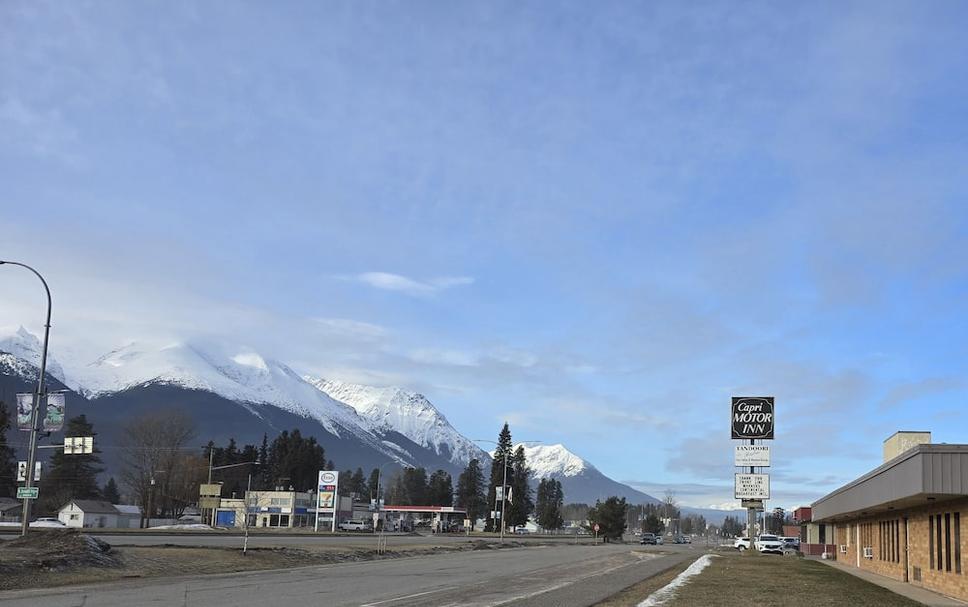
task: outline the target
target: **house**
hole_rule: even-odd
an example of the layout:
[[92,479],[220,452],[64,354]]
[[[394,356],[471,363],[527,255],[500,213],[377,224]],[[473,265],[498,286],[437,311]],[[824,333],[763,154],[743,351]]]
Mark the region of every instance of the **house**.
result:
[[11,498],[0,498],[0,522],[19,522],[21,518],[22,508],[22,501]]
[[58,510],[58,519],[68,527],[79,528],[118,528],[121,515],[115,506],[106,501],[90,500],[72,500]]
[[135,505],[113,505],[118,512],[118,517],[117,528],[139,528],[141,521],[141,510],[139,506]]

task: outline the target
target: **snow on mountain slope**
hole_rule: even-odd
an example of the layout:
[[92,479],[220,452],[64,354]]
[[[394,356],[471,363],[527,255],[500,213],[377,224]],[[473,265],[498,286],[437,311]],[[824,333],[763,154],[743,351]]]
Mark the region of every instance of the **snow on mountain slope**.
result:
[[370,425],[350,407],[334,400],[307,383],[287,366],[277,361],[268,360],[250,351],[224,352],[217,348],[185,343],[170,344],[159,348],[135,342],[113,351],[71,374],[82,387],[83,394],[91,398],[150,383],[175,384],[186,388],[209,391],[236,402],[273,405],[294,413],[318,419],[329,432],[339,436],[341,432],[349,431],[358,434],[372,434]]
[[560,444],[542,445],[524,446],[526,460],[534,478],[541,479],[552,477],[571,477],[576,476],[590,468],[595,469],[589,463],[568,450]]
[[[40,340],[21,325],[17,330],[11,332],[0,340],[0,352],[8,353],[14,357],[39,368],[42,354],[42,344]],[[47,366],[47,373],[66,384],[64,370],[55,358],[48,351]],[[9,364],[16,366],[14,361],[10,359]],[[38,374],[38,371],[31,371]]]
[[368,420],[374,428],[383,432],[394,431],[448,459],[452,463],[458,466],[465,466],[472,458],[485,459],[485,452],[453,428],[441,412],[423,395],[409,392],[393,387],[382,388],[341,382],[306,376],[305,380],[332,398],[353,407],[360,416]]

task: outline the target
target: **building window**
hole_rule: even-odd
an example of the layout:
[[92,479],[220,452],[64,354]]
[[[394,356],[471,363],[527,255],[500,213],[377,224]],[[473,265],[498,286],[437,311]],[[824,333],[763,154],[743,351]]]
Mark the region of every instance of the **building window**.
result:
[[954,513],[954,532],[955,538],[954,555],[952,555],[952,513],[945,513],[929,516],[929,542],[930,564],[932,569],[937,571],[952,572],[953,566],[956,573],[961,573],[960,526],[960,513]]

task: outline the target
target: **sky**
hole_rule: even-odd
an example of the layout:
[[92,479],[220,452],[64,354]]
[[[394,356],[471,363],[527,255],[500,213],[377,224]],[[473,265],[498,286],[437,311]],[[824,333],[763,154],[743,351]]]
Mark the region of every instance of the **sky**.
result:
[[[880,464],[882,441],[895,430],[931,430],[935,442],[967,443],[968,260],[968,5],[961,2],[280,2],[7,2],[0,5],[0,257],[28,262],[44,273],[54,293],[53,353],[60,358],[87,361],[131,340],[210,339],[238,343],[323,378],[419,389],[469,438],[492,438],[507,419],[515,439],[562,443],[610,476],[660,496],[671,488],[685,505],[733,505],[729,404],[732,394],[776,397],[772,504],[789,508],[810,502]],[[38,287],[27,273],[0,268],[0,327],[41,330]]]

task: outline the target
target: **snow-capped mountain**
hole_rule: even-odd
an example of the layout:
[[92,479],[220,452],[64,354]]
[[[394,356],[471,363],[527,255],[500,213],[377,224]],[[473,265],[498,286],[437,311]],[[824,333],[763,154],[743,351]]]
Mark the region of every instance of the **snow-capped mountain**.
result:
[[[403,466],[420,466],[433,470],[441,467],[456,476],[472,458],[487,459],[489,455],[451,426],[445,417],[425,396],[394,387],[376,387],[301,376],[284,363],[261,356],[249,349],[197,342],[180,342],[158,345],[137,341],[111,351],[87,364],[61,364],[49,354],[48,367],[52,385],[73,390],[67,399],[70,415],[84,414],[96,425],[102,444],[118,444],[127,422],[141,415],[171,408],[181,409],[193,418],[199,445],[212,440],[219,444],[233,437],[241,444],[258,444],[264,435],[273,436],[282,431],[297,428],[305,434],[316,436],[338,468],[370,468],[390,462]],[[556,477],[562,484],[567,502],[591,502],[612,495],[624,496],[637,504],[657,500],[611,479],[561,444],[524,447],[535,480]],[[22,328],[0,339],[0,395],[31,389],[38,373],[41,345],[35,336]],[[105,463],[110,469],[116,451],[105,451]]]
[[[42,353],[42,344],[40,340],[21,325],[17,330],[0,339],[0,353],[5,353],[35,367],[39,367]],[[61,382],[65,382],[64,370],[52,354],[48,353],[46,371]],[[16,365],[16,361],[10,359],[9,364]]]
[[524,446],[526,460],[534,478],[538,479],[568,477],[576,476],[592,466],[560,444]]
[[566,502],[576,502],[592,504],[597,500],[613,496],[624,497],[632,503],[658,503],[657,499],[633,488],[613,480],[602,473],[593,465],[560,444],[551,445],[515,445],[515,450],[520,446],[524,447],[526,461],[532,475],[533,483],[537,484],[540,480],[551,478],[557,480],[561,483]]
[[74,374],[81,392],[91,398],[152,383],[173,384],[189,389],[209,391],[234,402],[273,405],[295,414],[318,419],[330,433],[339,436],[341,431],[371,431],[367,423],[358,416],[353,408],[335,401],[310,385],[285,364],[264,358],[248,350],[223,352],[212,346],[204,347],[189,343],[176,343],[158,347],[132,343],[106,354]]
[[422,394],[409,392],[395,387],[375,387],[329,380],[306,376],[306,381],[337,401],[350,405],[377,430],[384,432],[396,432],[446,458],[456,466],[463,467],[472,459],[487,459],[485,452],[451,426],[443,414]]

